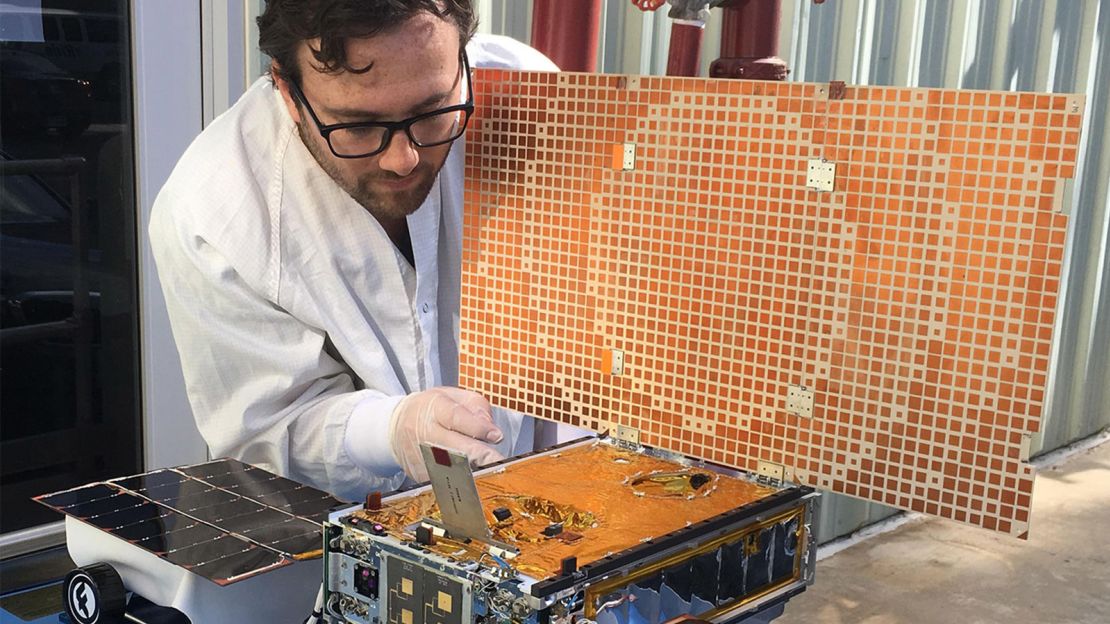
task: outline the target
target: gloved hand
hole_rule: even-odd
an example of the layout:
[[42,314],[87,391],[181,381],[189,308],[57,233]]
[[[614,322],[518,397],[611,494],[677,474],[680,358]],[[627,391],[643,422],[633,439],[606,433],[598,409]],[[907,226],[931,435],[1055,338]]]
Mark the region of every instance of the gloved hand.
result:
[[482,396],[472,391],[449,387],[438,387],[408,395],[395,408],[390,421],[390,444],[394,457],[406,474],[417,481],[427,481],[428,475],[420,447],[421,442],[465,453],[475,467],[504,459],[500,453],[485,443],[497,444],[504,436],[493,422],[490,403]]

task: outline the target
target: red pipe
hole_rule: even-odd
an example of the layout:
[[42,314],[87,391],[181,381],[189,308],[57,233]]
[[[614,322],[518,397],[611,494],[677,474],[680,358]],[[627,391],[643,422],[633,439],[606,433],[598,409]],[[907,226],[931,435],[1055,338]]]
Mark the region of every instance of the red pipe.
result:
[[777,56],[780,31],[781,0],[738,0],[724,6],[721,42],[721,52],[723,57],[732,58],[760,58]]
[[672,26],[667,69],[667,76],[697,76],[699,72],[699,64],[704,28],[700,26],[675,22]]
[[710,76],[717,78],[738,78],[768,80],[785,80],[788,70],[784,61],[777,57],[781,12],[781,0],[733,0],[724,5],[721,47],[721,57],[710,65]]
[[601,0],[534,0],[531,39],[531,45],[543,53],[564,71],[596,72],[600,29]]

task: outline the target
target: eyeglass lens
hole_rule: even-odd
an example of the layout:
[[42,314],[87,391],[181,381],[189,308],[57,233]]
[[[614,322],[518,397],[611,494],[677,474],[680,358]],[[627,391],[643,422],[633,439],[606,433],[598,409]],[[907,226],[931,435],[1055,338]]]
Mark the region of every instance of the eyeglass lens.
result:
[[[461,117],[464,111],[454,110],[424,117],[413,122],[407,128],[408,137],[419,147],[428,147],[448,142],[457,139],[462,133],[464,126]],[[330,133],[329,138],[332,148],[337,154],[354,156],[377,152],[385,149],[390,138],[388,128],[375,126],[342,128],[334,130]]]

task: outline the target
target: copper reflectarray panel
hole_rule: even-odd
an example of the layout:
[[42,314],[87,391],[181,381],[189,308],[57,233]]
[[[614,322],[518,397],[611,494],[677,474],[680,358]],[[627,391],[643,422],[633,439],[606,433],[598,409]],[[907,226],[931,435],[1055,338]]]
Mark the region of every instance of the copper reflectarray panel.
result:
[[[1026,533],[1033,475],[1022,451],[1042,412],[1066,227],[1061,208],[1065,179],[1073,175],[1083,106],[1083,96],[868,87],[845,89],[842,99],[830,99],[826,85],[486,71],[477,73],[478,112],[467,138],[467,213],[464,229],[461,382],[506,407],[602,431],[621,424],[640,430],[643,443],[754,472],[762,462],[780,465],[797,482],[1018,535]],[[810,161],[835,163],[835,182],[831,193],[806,187]]]

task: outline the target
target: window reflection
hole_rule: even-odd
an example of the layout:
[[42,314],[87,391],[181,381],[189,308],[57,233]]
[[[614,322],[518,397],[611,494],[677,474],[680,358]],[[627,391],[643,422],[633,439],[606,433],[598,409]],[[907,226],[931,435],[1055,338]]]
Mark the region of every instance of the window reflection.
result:
[[31,496],[140,470],[137,345],[136,248],[130,82],[129,3],[119,0],[6,0],[0,6],[0,155],[6,175],[0,176],[0,425],[0,532],[6,533],[59,519],[29,500]]

